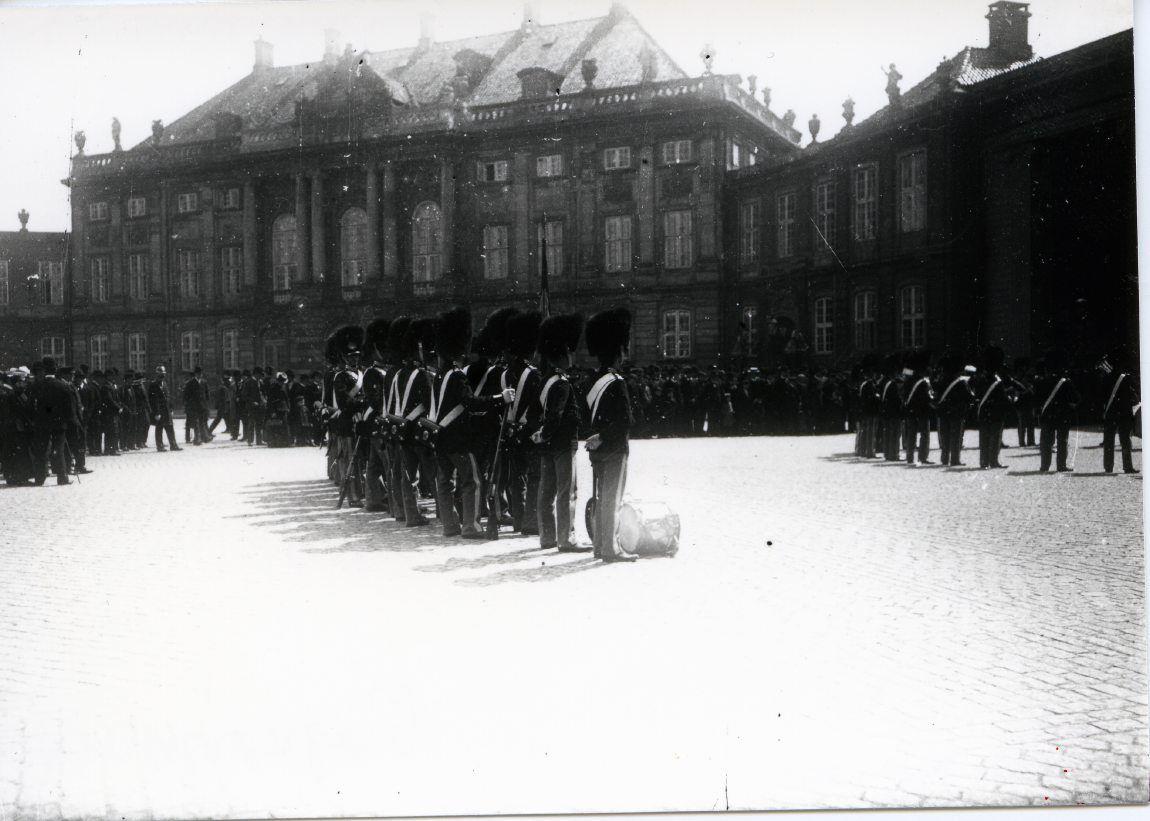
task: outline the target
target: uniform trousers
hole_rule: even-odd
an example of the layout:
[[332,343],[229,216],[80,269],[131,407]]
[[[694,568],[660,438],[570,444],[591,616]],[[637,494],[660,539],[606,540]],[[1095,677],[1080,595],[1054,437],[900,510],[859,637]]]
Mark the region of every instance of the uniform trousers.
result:
[[1131,432],[1133,428],[1133,418],[1124,416],[1120,419],[1115,418],[1104,421],[1103,434],[1103,464],[1105,472],[1112,472],[1114,465],[1115,436],[1116,434],[1120,444],[1123,470],[1128,473],[1133,471]]
[[119,450],[119,416],[115,413],[108,413],[103,419],[104,453],[117,453]]
[[860,457],[871,458],[875,457],[876,441],[876,431],[878,424],[878,418],[871,415],[860,415],[856,422],[856,434],[855,455]]
[[1053,454],[1053,450],[1057,445],[1057,469],[1062,470],[1067,469],[1067,450],[1070,427],[1069,423],[1042,423],[1040,427],[1040,469],[1044,471],[1049,470]]
[[626,482],[628,455],[621,452],[592,462],[593,477],[596,495],[595,522],[593,537],[594,555],[598,558],[607,558],[620,556],[623,552],[619,547],[616,540],[616,521]]
[[885,461],[898,461],[900,457],[901,420],[893,417],[883,417],[882,422],[882,448]]
[[66,431],[62,429],[52,430],[45,430],[37,429],[34,435],[34,477],[37,482],[42,482],[47,476],[47,469],[50,463],[52,472],[60,479],[66,479],[67,469],[65,458],[66,438]]
[[407,493],[411,489],[406,485],[402,449],[398,440],[388,439],[385,444],[387,459],[385,467],[387,472],[385,482],[388,499],[389,513],[397,521],[405,521],[405,502]]
[[74,466],[77,471],[83,470],[86,465],[86,432],[83,426],[70,426],[67,435],[68,448],[73,461]]
[[[438,518],[442,524],[444,536],[471,535],[479,533],[478,514],[480,487],[477,464],[474,456],[466,452],[436,454],[437,469],[435,475]],[[455,503],[456,492],[460,495],[462,514],[457,513]]]
[[926,462],[930,454],[930,423],[929,416],[910,416],[905,421],[905,428],[904,445],[906,453],[907,464],[915,462],[916,438],[917,440],[917,457],[919,462]]
[[[428,448],[415,446],[404,443],[400,445],[402,452],[404,479],[401,490],[403,498],[403,506],[406,523],[410,526],[426,523],[426,519],[420,512],[418,506],[418,489],[421,478],[435,482],[436,464],[434,456]],[[442,518],[444,511],[437,510],[437,514]]]
[[960,415],[940,415],[938,419],[938,434],[940,453],[940,460],[943,465],[960,465],[963,441],[965,418]]
[[389,478],[388,455],[386,444],[381,436],[371,436],[368,442],[368,451],[365,475],[365,507],[369,510],[380,511],[389,510],[388,486]]
[[528,445],[509,448],[505,465],[507,480],[506,486],[515,530],[526,535],[538,535],[538,516],[539,470],[540,466],[538,455],[533,446]]
[[1017,406],[1018,428],[1018,447],[1035,446],[1035,411],[1033,407],[1021,406]]
[[1002,420],[988,420],[984,419],[979,422],[979,466],[985,468],[998,467],[999,463],[1004,425]]
[[352,501],[360,501],[363,496],[358,465],[358,454],[355,447],[357,439],[354,435],[340,435],[336,439],[336,466],[342,493],[342,484],[347,477],[347,498]]
[[157,450],[164,450],[163,437],[164,432],[166,431],[169,445],[169,447],[173,449],[177,447],[175,432],[173,423],[169,417],[166,421],[155,422],[155,441]]
[[577,497],[575,461],[577,450],[577,442],[572,442],[566,449],[543,451],[540,456],[540,478],[537,504],[541,547],[546,548],[575,546],[574,522]]

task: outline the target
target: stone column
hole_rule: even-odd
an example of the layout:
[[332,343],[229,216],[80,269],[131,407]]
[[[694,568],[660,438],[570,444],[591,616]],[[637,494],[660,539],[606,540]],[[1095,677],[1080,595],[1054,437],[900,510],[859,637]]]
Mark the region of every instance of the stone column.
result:
[[308,282],[311,278],[311,256],[309,242],[309,214],[307,192],[307,179],[303,172],[297,172],[296,179],[295,212],[297,236],[297,267],[296,282]]
[[249,179],[244,182],[243,194],[243,284],[245,289],[255,288],[256,283],[257,259],[257,233],[255,191],[255,186],[253,180]]
[[314,170],[311,176],[311,236],[312,266],[311,277],[312,281],[322,281],[327,273],[326,266],[326,241],[324,229],[323,196],[323,183],[321,170]]
[[455,199],[455,180],[453,163],[448,159],[442,159],[440,170],[440,203],[442,219],[443,266],[442,275],[443,279],[447,280],[452,277],[456,268],[455,247],[453,239],[454,231]]
[[382,204],[383,274],[384,278],[395,278],[398,274],[397,237],[395,205],[395,177],[393,165],[389,162],[383,166]]
[[371,281],[378,280],[380,273],[380,248],[379,225],[380,218],[379,199],[378,171],[374,163],[369,163],[366,172],[366,208],[367,222],[367,263],[366,280]]

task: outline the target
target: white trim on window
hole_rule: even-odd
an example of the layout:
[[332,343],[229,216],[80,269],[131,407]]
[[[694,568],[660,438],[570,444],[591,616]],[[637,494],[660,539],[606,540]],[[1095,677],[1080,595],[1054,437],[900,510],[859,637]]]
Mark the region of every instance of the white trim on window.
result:
[[866,241],[874,239],[877,232],[878,165],[874,162],[859,164],[853,171],[853,195],[854,209],[853,230],[854,238],[859,241]]
[[506,279],[508,275],[509,257],[508,225],[489,225],[484,227],[484,245],[483,249],[484,271],[484,278],[489,280]]
[[142,196],[136,196],[127,198],[126,209],[128,218],[133,218],[145,216],[147,211],[146,204],[146,198]]
[[509,178],[509,160],[492,160],[490,161],[479,161],[477,164],[477,177],[480,182],[506,182]]
[[740,203],[739,213],[740,235],[740,262],[744,265],[752,264],[758,261],[760,253],[761,239],[761,200],[753,199]]
[[201,337],[198,331],[191,330],[182,332],[180,337],[181,367],[182,371],[192,371],[196,365],[202,365],[201,358]]
[[105,201],[93,202],[89,204],[89,219],[93,221],[100,221],[108,219],[108,203]]
[[777,245],[776,250],[778,258],[788,258],[794,255],[794,241],[797,204],[797,194],[793,191],[778,193],[776,200],[777,230]]
[[877,294],[872,289],[856,293],[853,300],[854,338],[854,346],[857,351],[870,351],[875,349],[877,345]]
[[901,233],[909,233],[921,230],[926,227],[927,207],[927,155],[925,149],[918,149],[900,155],[898,159],[899,177],[899,220]]
[[177,194],[177,210],[179,214],[192,213],[198,210],[199,206],[197,192],[185,192]]
[[664,268],[669,269],[678,269],[690,267],[693,263],[693,214],[691,210],[664,211],[663,225],[664,229]]
[[692,354],[692,318],[690,309],[673,309],[662,312],[662,353],[664,359],[683,359],[690,358]]
[[925,289],[921,286],[915,285],[903,286],[900,292],[900,342],[902,348],[922,348],[926,343],[926,327]]
[[834,347],[833,333],[834,329],[833,305],[831,297],[819,297],[814,300],[814,354],[828,354],[833,353]]
[[631,167],[631,146],[616,146],[603,149],[603,164],[604,170],[616,170],[627,169]]
[[147,365],[147,335],[141,332],[129,333],[127,339],[127,359],[128,367],[133,370],[141,373],[146,371]]
[[563,154],[552,154],[537,157],[536,162],[536,176],[543,178],[560,177],[563,173]]
[[693,159],[693,142],[689,139],[682,139],[663,142],[661,146],[661,160],[664,165],[679,164],[691,162]]

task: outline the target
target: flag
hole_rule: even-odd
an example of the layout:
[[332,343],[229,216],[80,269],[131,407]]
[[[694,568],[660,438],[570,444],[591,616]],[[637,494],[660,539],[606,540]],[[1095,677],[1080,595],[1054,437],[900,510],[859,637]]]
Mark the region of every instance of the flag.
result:
[[550,316],[549,301],[548,266],[546,235],[546,230],[547,223],[545,217],[540,227],[541,235],[540,262],[541,275],[539,305],[539,311],[545,319]]

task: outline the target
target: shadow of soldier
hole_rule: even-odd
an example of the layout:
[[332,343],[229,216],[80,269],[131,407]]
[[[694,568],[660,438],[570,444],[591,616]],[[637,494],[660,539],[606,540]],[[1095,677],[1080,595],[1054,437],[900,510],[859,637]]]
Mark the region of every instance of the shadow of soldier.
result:
[[546,554],[539,559],[540,564],[527,567],[508,569],[484,576],[456,579],[454,584],[471,587],[485,587],[508,583],[520,582],[531,583],[555,580],[567,576],[608,566],[596,558],[586,556],[568,561],[548,561],[547,556],[556,554]]

